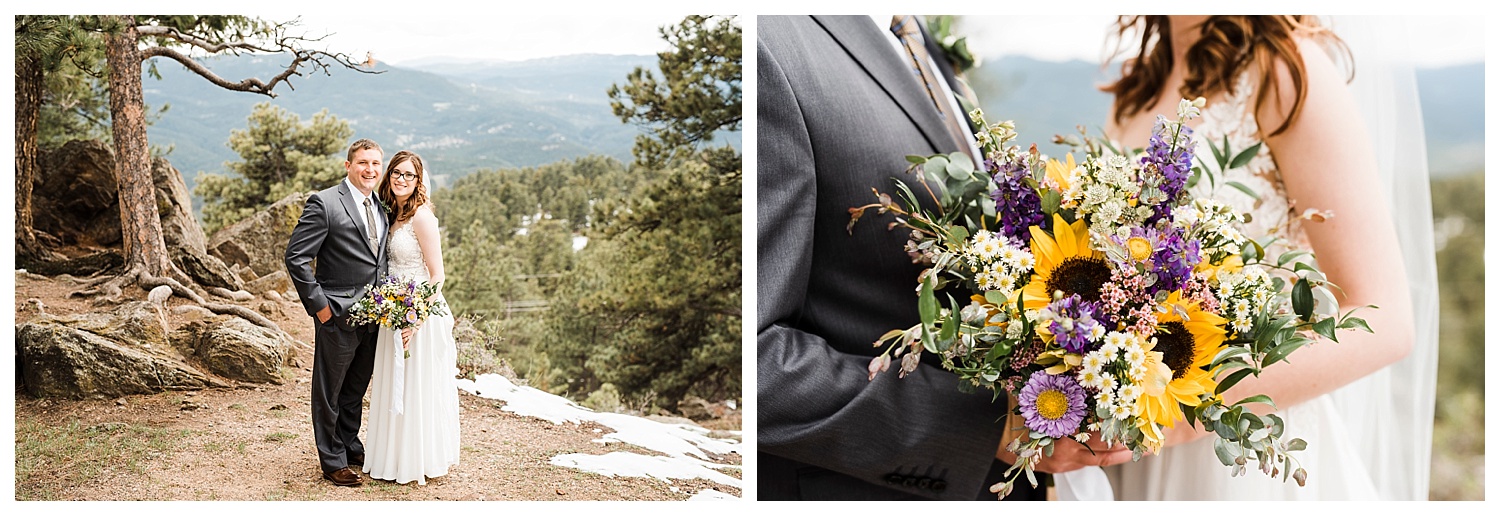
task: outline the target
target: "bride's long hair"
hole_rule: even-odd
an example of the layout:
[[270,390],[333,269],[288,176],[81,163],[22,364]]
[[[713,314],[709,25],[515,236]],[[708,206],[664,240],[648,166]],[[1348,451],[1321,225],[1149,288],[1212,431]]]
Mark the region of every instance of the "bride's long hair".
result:
[[[1186,52],[1187,67],[1184,83],[1180,91],[1182,98],[1209,97],[1221,93],[1233,93],[1236,78],[1253,64],[1258,66],[1261,75],[1255,103],[1256,110],[1275,92],[1274,69],[1276,60],[1286,63],[1295,92],[1295,100],[1285,121],[1268,135],[1273,136],[1286,130],[1298,115],[1306,96],[1305,67],[1294,37],[1309,37],[1321,44],[1346,70],[1348,82],[1353,80],[1354,68],[1347,46],[1314,16],[1292,15],[1217,15],[1208,17],[1201,26],[1200,38]],[[1116,40],[1115,49],[1108,62],[1126,52],[1124,42],[1134,40],[1139,42],[1138,54],[1121,64],[1121,79],[1100,88],[1114,95],[1114,116],[1117,123],[1144,110],[1153,108],[1174,63],[1170,21],[1166,15],[1119,16],[1112,39]]]
[[[428,197],[425,179],[425,170],[421,157],[411,151],[403,150],[396,153],[391,159],[386,169],[386,173],[378,189],[379,199],[391,208],[397,224],[410,219],[415,213],[418,207],[428,203]],[[413,193],[403,201],[398,201],[392,189],[392,179],[397,165],[410,160],[417,175]]]

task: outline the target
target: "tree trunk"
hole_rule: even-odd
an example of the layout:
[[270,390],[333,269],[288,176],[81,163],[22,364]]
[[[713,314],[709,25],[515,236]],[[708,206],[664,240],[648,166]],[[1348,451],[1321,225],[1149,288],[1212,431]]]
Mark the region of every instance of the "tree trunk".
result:
[[142,72],[138,36],[133,17],[115,16],[122,27],[107,34],[106,41],[112,133],[116,158],[115,171],[119,185],[119,202],[127,270],[138,269],[153,276],[167,277],[172,268],[164,241],[156,202],[149,155],[141,78]]
[[38,173],[39,160],[38,136],[40,112],[42,104],[44,72],[41,63],[33,57],[17,55],[15,87],[16,91],[15,137],[16,167],[15,177],[16,183],[15,221],[16,253],[18,265],[24,264],[45,254],[37,240],[33,228],[32,203],[33,182]]

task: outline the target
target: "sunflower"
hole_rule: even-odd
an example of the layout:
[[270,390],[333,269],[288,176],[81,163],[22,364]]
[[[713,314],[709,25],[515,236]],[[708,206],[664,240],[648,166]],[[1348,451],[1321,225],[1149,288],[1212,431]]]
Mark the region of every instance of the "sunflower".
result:
[[1066,163],[1055,159],[1049,159],[1046,165],[1045,177],[1055,183],[1058,193],[1066,195],[1072,186],[1069,178],[1077,167],[1072,154],[1066,154]]
[[1090,243],[1090,234],[1083,219],[1068,225],[1060,215],[1054,214],[1053,235],[1049,235],[1037,226],[1030,226],[1032,254],[1035,258],[1034,272],[1030,282],[1018,292],[1025,297],[1024,308],[1030,310],[1041,308],[1052,302],[1054,293],[1060,291],[1064,297],[1076,294],[1086,301],[1099,301],[1101,288],[1110,278],[1111,273],[1102,253],[1092,250]]
[[1159,424],[1169,428],[1184,417],[1180,404],[1197,406],[1202,395],[1213,393],[1217,385],[1212,373],[1206,369],[1214,357],[1224,347],[1226,319],[1201,309],[1197,301],[1184,301],[1178,291],[1170,294],[1166,300],[1167,312],[1159,315],[1154,344],[1149,344],[1146,379],[1142,382],[1143,392],[1136,407],[1136,415],[1141,417],[1141,425]]

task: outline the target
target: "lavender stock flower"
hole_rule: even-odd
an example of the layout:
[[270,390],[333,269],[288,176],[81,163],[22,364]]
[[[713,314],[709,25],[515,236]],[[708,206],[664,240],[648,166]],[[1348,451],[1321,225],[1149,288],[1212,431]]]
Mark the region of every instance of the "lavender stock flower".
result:
[[[1158,175],[1156,188],[1165,194],[1165,200],[1153,205],[1154,215],[1145,222],[1151,224],[1168,217],[1172,208],[1186,191],[1186,181],[1190,177],[1193,155],[1192,129],[1186,125],[1168,123],[1164,117],[1158,116],[1146,153],[1141,159],[1141,163],[1149,171]],[[1180,132],[1172,134],[1174,129]]]
[[1097,303],[1084,300],[1077,294],[1052,302],[1047,308],[1054,314],[1048,328],[1053,335],[1057,343],[1069,352],[1082,354],[1097,348],[1094,344],[1105,334],[1108,320],[1100,311]]
[[1029,226],[1040,225],[1045,219],[1041,207],[1041,199],[1035,188],[1027,185],[1025,180],[1029,177],[1028,170],[1021,157],[1014,161],[997,163],[986,159],[985,163],[997,184],[997,188],[991,194],[996,203],[997,216],[1001,226],[1000,233],[1020,241],[1022,246],[1029,245],[1031,238]]

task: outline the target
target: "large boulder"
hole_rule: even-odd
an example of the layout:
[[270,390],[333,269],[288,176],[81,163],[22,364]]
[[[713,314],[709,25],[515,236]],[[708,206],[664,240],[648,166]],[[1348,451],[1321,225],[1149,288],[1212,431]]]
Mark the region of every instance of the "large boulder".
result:
[[288,196],[247,218],[220,230],[211,237],[208,244],[209,253],[232,266],[236,264],[250,269],[257,278],[279,271],[285,271],[285,252],[287,244],[305,205],[309,193],[297,193]]
[[[42,155],[42,169],[33,186],[33,211],[34,227],[55,237],[63,244],[99,248],[118,248],[123,244],[118,199],[118,184],[114,170],[115,157],[107,144],[97,140],[75,140]],[[153,158],[151,168],[164,241],[174,263],[200,284],[238,290],[243,285],[224,263],[207,252],[207,240],[193,213],[190,194],[180,173],[164,158]],[[90,270],[64,271],[76,274],[94,272]]]
[[270,292],[284,292],[293,288],[288,273],[284,270],[278,270],[245,283],[245,290],[256,295],[260,295]]
[[186,390],[228,386],[224,382],[205,373],[184,361],[182,355],[168,343],[167,333],[156,307],[146,302],[129,302],[108,313],[91,313],[62,317],[43,317],[16,327],[16,349],[20,376],[28,393],[36,397],[93,398],[110,398],[130,394],[147,394],[170,390]]
[[175,343],[179,349],[192,356],[195,361],[214,374],[233,380],[244,382],[282,384],[285,379],[282,375],[282,367],[293,365],[293,347],[295,342],[285,333],[261,327],[243,319],[231,316],[220,316],[212,319],[192,322],[180,329],[178,335],[182,336]]
[[113,169],[114,157],[109,147],[97,140],[75,140],[42,155],[40,161],[40,172],[34,180],[32,205],[34,228],[57,237],[64,244],[100,247],[117,246],[122,239],[118,205],[118,186]]
[[227,265],[207,252],[207,240],[192,211],[191,196],[179,171],[163,158],[154,158],[152,162],[153,181],[155,185],[157,206],[162,225],[163,237],[172,260],[183,272],[205,287],[220,287],[233,291],[242,289],[240,278],[231,272]]

